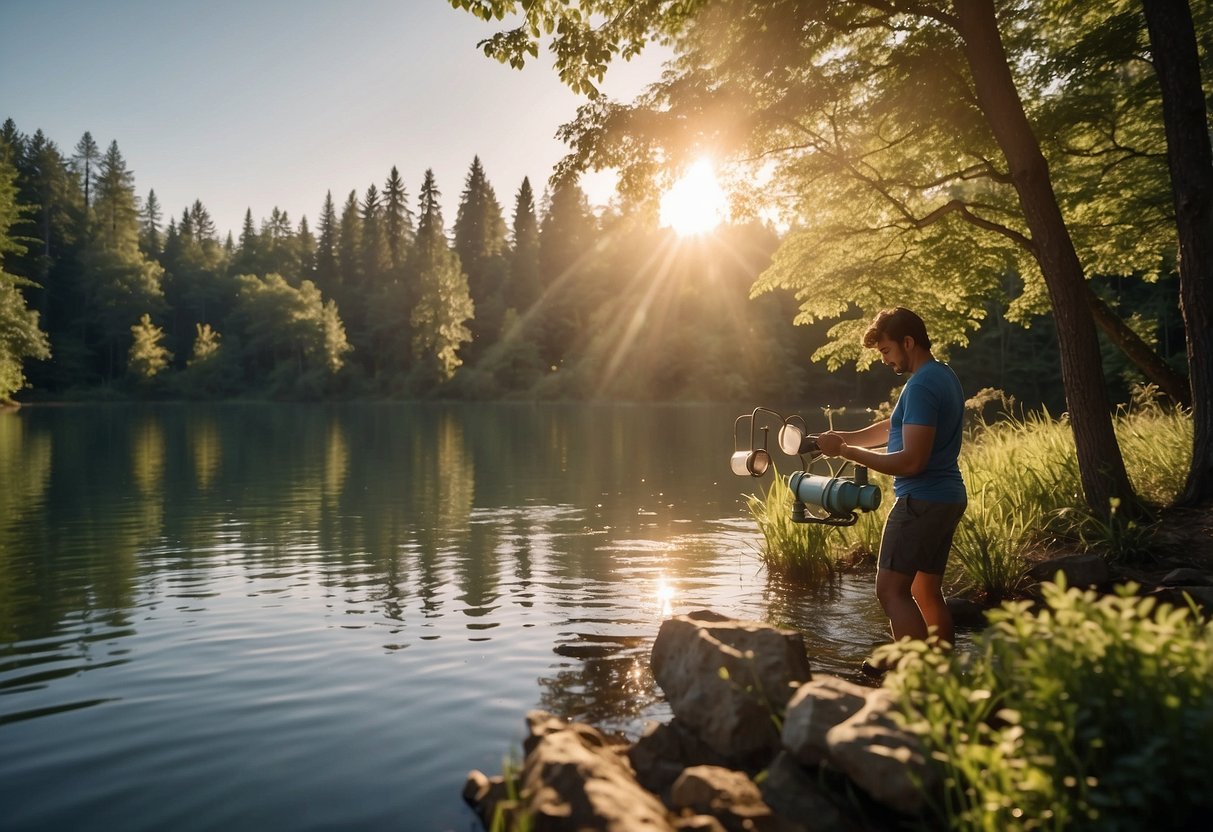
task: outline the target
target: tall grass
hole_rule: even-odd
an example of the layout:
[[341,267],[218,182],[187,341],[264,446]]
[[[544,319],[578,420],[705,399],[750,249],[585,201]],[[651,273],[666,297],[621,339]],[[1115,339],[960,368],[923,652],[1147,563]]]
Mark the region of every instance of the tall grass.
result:
[[[1152,528],[1141,520],[1130,518],[1113,505],[1108,512],[1091,512],[1084,500],[1071,427],[1066,416],[1057,418],[1045,413],[1005,419],[989,424],[979,421],[970,429],[959,461],[971,501],[956,536],[946,584],[954,591],[964,590],[995,600],[1013,596],[1020,587],[1026,568],[1025,553],[1065,547],[1070,551],[1094,551],[1116,561],[1149,558]],[[763,535],[762,559],[769,570],[814,581],[824,580],[834,573],[840,561],[857,551],[878,552],[881,530],[893,499],[890,479],[873,473],[873,482],[881,486],[884,498],[878,511],[860,515],[860,522],[851,527],[803,526],[790,522],[791,494],[778,475],[764,496],[750,495],[746,502]],[[1141,403],[1116,415],[1115,427],[1131,482],[1143,500],[1160,506],[1172,501],[1182,486],[1191,454],[1192,425],[1189,413]]]
[[746,504],[764,539],[760,547],[760,557],[769,570],[813,585],[824,583],[836,574],[841,553],[832,537],[836,530],[819,524],[796,523],[791,518],[793,496],[784,479],[775,471],[771,484],[764,495],[746,495]]

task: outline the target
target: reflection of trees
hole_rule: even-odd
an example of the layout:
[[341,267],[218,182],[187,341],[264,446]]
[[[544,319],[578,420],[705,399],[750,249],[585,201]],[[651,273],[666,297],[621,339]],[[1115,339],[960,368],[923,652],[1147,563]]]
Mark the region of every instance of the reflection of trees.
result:
[[0,530],[0,642],[10,643],[18,640],[21,601],[31,597],[33,571],[20,561],[24,551],[19,542],[24,535],[20,532],[38,522],[36,516],[31,518],[41,506],[48,483],[51,469],[52,449],[50,435],[29,431],[26,422],[16,414],[0,412]]
[[207,492],[214,481],[219,468],[222,455],[222,440],[213,415],[209,413],[194,420],[187,422],[188,442],[191,449],[197,488],[200,492]]

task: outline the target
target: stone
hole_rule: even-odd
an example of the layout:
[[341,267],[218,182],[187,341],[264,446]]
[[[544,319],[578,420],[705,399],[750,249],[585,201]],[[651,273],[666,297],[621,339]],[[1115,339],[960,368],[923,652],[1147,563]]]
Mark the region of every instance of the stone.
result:
[[954,625],[959,627],[980,628],[985,626],[987,607],[971,599],[953,596],[946,599],[945,603],[952,616]]
[[490,778],[478,770],[472,770],[467,777],[463,791],[463,798],[475,811],[486,829],[493,828],[494,817],[510,815],[517,812],[517,801],[512,799],[504,777],[499,775]]
[[696,765],[724,765],[727,761],[686,728],[685,723],[676,716],[667,723],[652,722],[647,725],[644,734],[628,749],[627,754],[639,783],[648,790],[668,801],[669,790],[685,768]]
[[790,700],[784,718],[781,736],[782,745],[801,765],[817,765],[824,761],[828,755],[826,736],[829,730],[859,712],[867,702],[868,689],[837,677],[819,675],[799,688]]
[[728,832],[774,828],[776,822],[770,809],[763,800],[759,788],[746,773],[717,766],[695,766],[685,769],[671,789],[671,808],[675,810],[690,810],[696,814],[711,815],[718,819]]
[[1162,586],[1207,586],[1211,584],[1209,576],[1202,572],[1192,568],[1185,567],[1172,570],[1161,581]]
[[893,699],[888,691],[881,689],[870,693],[864,708],[849,719],[831,729],[827,735],[830,764],[840,770],[857,786],[877,801],[903,814],[917,815],[925,808],[927,796],[938,786],[938,773],[930,764],[918,738],[898,726],[891,714]]
[[784,710],[796,687],[810,679],[810,666],[801,633],[752,622],[734,621],[706,610],[668,619],[662,623],[652,651],[651,669],[674,714],[719,755],[746,766],[764,766],[779,749],[779,737],[774,718]]
[[846,832],[852,828],[839,810],[819,789],[816,778],[798,764],[787,750],[778,754],[768,769],[761,785],[761,794],[767,805],[788,824],[800,823],[817,832]]
[[710,815],[690,815],[675,819],[674,826],[678,832],[727,832],[719,820]]
[[1085,588],[1104,585],[1112,579],[1110,567],[1104,558],[1096,554],[1071,554],[1036,563],[1029,571],[1030,576],[1039,581],[1053,581],[1059,570],[1065,577],[1067,586]]
[[1213,587],[1207,586],[1189,585],[1187,586],[1162,586],[1148,594],[1161,603],[1167,603],[1177,607],[1189,607],[1189,599],[1205,612],[1213,612]]
[[530,815],[535,832],[554,830],[610,830],[614,832],[645,830],[660,832],[674,829],[661,802],[637,783],[626,757],[619,754],[596,729],[579,723],[567,724],[563,730],[555,730],[552,715],[537,710],[527,715],[528,724],[541,732],[532,736],[531,747],[522,765],[520,793],[523,811]]

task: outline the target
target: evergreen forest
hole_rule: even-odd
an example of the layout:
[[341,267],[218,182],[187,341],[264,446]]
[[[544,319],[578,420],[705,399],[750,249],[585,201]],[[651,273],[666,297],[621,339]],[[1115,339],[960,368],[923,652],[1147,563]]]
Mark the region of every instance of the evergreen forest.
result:
[[[161,206],[153,186],[142,194],[116,140],[103,149],[87,131],[68,152],[40,130],[26,134],[9,118],[0,129],[0,396],[22,400],[139,398],[182,399],[257,398],[303,400],[364,398],[790,402],[812,406],[883,401],[895,381],[885,373],[831,372],[811,358],[830,341],[829,322],[794,325],[800,301],[786,288],[753,294],[754,283],[770,268],[782,234],[768,222],[733,222],[706,236],[682,238],[657,224],[655,211],[621,201],[595,211],[574,178],[549,186],[539,195],[525,178],[503,206],[478,157],[470,161],[453,224],[441,215],[439,183],[428,169],[414,198],[395,165],[380,182],[357,187],[341,199],[324,193],[314,222],[277,209],[259,220],[248,210],[238,236],[220,234],[201,199],[181,208]],[[1009,321],[1005,301],[1020,278],[1010,269],[1002,276],[1008,291],[988,298],[983,319],[961,347],[944,351],[970,391],[995,387],[1026,405],[1064,409],[1054,326],[1048,313]],[[1123,317],[1133,319],[1172,366],[1184,367],[1183,328],[1174,279],[1123,276],[1101,280],[1095,289]],[[1121,401],[1140,377],[1120,351],[1105,344],[1105,371]]]

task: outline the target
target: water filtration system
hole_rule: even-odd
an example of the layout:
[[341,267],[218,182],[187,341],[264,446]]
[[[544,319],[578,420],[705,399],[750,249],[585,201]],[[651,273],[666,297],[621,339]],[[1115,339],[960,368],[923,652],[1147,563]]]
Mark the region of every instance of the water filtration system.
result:
[[[760,424],[760,415],[771,416],[778,427],[777,440],[779,449],[785,454],[800,458],[801,469],[786,476],[786,482],[793,498],[791,519],[795,522],[840,526],[850,526],[858,521],[858,512],[872,511],[880,507],[881,489],[868,481],[868,468],[856,464],[850,479],[831,472],[828,476],[810,473],[809,466],[822,455],[817,443],[817,435],[809,433],[805,420],[799,415],[784,416],[769,408],[757,407],[751,412],[737,417],[734,428],[734,450],[731,460],[731,470],[738,476],[762,477],[774,465],[767,445],[772,424]],[[749,421],[749,444],[746,448],[741,442],[743,423]],[[760,431],[762,436],[760,445],[757,438]]]

